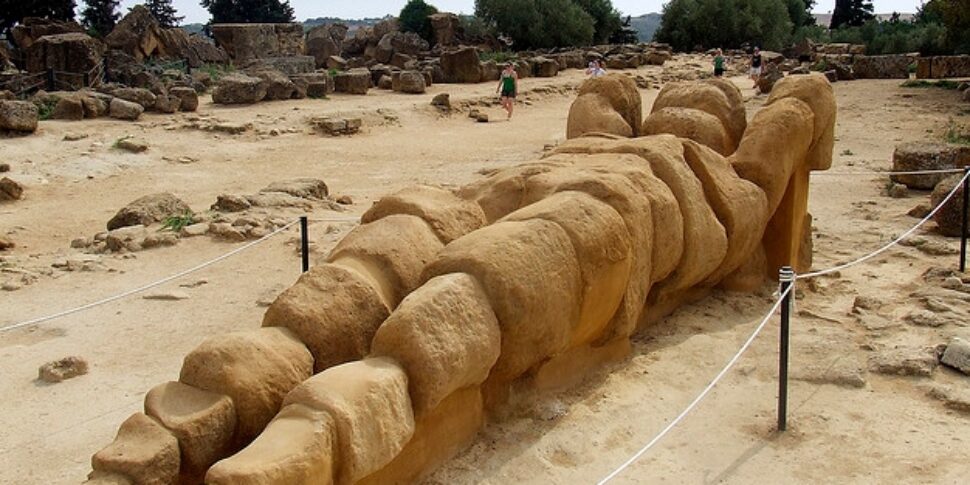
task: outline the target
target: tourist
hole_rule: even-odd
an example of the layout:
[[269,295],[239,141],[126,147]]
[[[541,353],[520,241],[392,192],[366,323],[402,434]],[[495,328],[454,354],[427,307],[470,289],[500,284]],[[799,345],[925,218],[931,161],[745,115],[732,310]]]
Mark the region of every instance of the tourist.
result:
[[723,54],[722,49],[718,48],[716,51],[714,59],[714,77],[722,77],[725,70],[724,68],[725,60]]
[[514,106],[514,102],[518,88],[518,75],[512,62],[506,64],[506,66],[502,73],[496,92],[501,91],[501,104],[508,114],[507,119],[510,120],[513,114]]
[[599,60],[594,60],[590,62],[586,71],[586,74],[594,78],[597,78],[605,75],[606,71]]
[[750,77],[754,84],[753,89],[757,88],[757,83],[762,73],[762,61],[763,61],[760,49],[756,46],[753,53],[751,60]]

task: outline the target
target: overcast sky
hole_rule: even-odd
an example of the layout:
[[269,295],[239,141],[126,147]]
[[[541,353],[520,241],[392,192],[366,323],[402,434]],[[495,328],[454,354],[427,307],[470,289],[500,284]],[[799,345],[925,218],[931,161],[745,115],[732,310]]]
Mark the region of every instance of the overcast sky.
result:
[[[382,17],[388,14],[398,14],[407,0],[290,0],[298,20],[319,17],[359,18],[368,17]],[[623,13],[635,16],[653,12],[660,12],[663,0],[613,0],[614,6]],[[173,0],[174,5],[179,11],[179,15],[186,17],[185,23],[208,22],[209,15],[200,5],[199,0]],[[889,13],[895,11],[914,14],[921,0],[874,0],[876,13]],[[426,0],[440,10],[461,13],[473,13],[475,0]],[[835,0],[818,0],[815,11],[819,13],[827,13],[831,11]],[[125,8],[142,2],[136,0],[121,0]]]

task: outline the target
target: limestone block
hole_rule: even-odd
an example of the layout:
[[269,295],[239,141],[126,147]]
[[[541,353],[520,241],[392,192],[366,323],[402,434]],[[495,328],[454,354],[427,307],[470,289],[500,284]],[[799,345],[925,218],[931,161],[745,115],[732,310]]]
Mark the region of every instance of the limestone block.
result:
[[375,203],[362,217],[361,221],[366,224],[394,214],[405,214],[419,217],[429,224],[442,243],[447,244],[456,239],[485,225],[486,219],[481,207],[474,203],[460,198],[451,192],[441,188],[426,186],[413,186],[383,197]]
[[631,237],[623,219],[618,212],[609,205],[583,192],[566,191],[557,193],[525,207],[507,216],[502,220],[515,221],[538,219],[553,221],[566,231],[577,254],[583,281],[582,303],[578,325],[570,339],[570,347],[591,341],[598,337],[616,313],[628,286],[632,268]]
[[263,328],[253,331],[232,333],[208,338],[184,358],[179,382],[204,390],[229,396],[234,403],[237,415],[236,442],[242,444],[247,443],[257,436],[278,411],[285,395],[297,385],[311,376],[313,365],[313,359],[309,351],[289,330],[281,328]]
[[520,375],[542,360],[565,349],[578,322],[582,283],[577,257],[567,233],[555,223],[542,220],[530,220],[521,222],[500,222],[475,231],[447,245],[425,272],[426,280],[444,274],[465,272],[477,278],[487,293],[502,330],[501,355],[491,374],[511,379]]
[[404,447],[414,433],[414,418],[408,394],[408,379],[403,369],[389,358],[374,358],[333,367],[311,378],[293,390],[286,398],[284,405],[298,404],[329,413],[334,419],[339,453],[335,469],[335,483],[339,485],[351,484],[387,465]]
[[178,382],[168,382],[155,387],[145,396],[145,413],[154,418],[173,434],[178,441],[181,457],[180,474],[191,477],[202,477],[209,466],[230,454],[236,425],[236,415],[232,400],[227,396],[200,390]]
[[307,346],[314,358],[314,372],[318,373],[332,366],[363,358],[369,350],[375,332],[389,314],[389,310],[374,287],[362,275],[351,269],[330,264],[323,264],[314,267],[300,277],[296,284],[286,290],[272,303],[264,316],[263,327],[283,327],[289,329]]
[[339,242],[327,258],[329,262],[355,269],[371,278],[389,308],[395,308],[403,298],[417,288],[421,282],[421,273],[424,268],[436,255],[443,245],[429,225],[420,218],[408,215],[393,215],[357,227]]
[[409,295],[379,329],[373,341],[372,355],[391,357],[401,364],[409,377],[410,394],[416,415],[421,415],[436,407],[444,398],[461,388],[481,384],[500,355],[501,334],[498,322],[484,290],[472,276],[462,273],[452,273],[433,278]]
[[332,485],[336,460],[336,432],[334,420],[326,411],[320,411],[298,404],[292,404],[284,407],[254,442],[238,453],[215,464],[206,474],[205,483],[211,485],[274,485],[281,484],[304,485]]
[[92,466],[95,472],[113,473],[125,476],[135,483],[147,485],[169,485],[176,482],[179,472],[179,447],[177,439],[153,419],[141,413],[136,413],[127,419],[121,426],[115,439],[112,443],[95,454],[92,458]]

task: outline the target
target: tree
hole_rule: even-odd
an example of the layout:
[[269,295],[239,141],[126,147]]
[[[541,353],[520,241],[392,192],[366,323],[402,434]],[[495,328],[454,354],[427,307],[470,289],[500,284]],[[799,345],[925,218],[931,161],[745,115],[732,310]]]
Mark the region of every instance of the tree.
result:
[[484,20],[494,31],[511,39],[517,49],[543,48],[588,45],[592,43],[595,34],[593,18],[572,0],[476,0],[476,15]]
[[433,6],[426,3],[422,0],[410,0],[404,7],[400,13],[399,17],[400,27],[403,32],[415,32],[430,43],[435,43],[434,30],[430,18],[431,15],[438,13],[438,9]]
[[664,6],[660,27],[655,35],[656,40],[670,44],[676,49],[683,50],[718,48],[735,48],[747,45],[758,46],[773,50],[779,50],[790,44],[794,27],[786,0],[672,0]]
[[144,4],[154,18],[158,21],[160,25],[166,28],[173,28],[178,26],[184,18],[183,16],[177,16],[177,11],[172,4],[172,0],[146,0]]
[[211,23],[285,23],[294,21],[294,14],[293,9],[288,0],[201,0],[201,5],[208,10],[212,16]]
[[0,0],[0,34],[7,34],[12,27],[21,22],[27,17],[39,17],[54,20],[73,21],[75,17],[76,0]]
[[942,24],[946,29],[945,37],[947,48],[957,54],[970,54],[970,0],[930,0],[920,7],[917,22]]
[[836,0],[832,16],[830,27],[833,30],[845,25],[850,26],[861,26],[874,18],[873,12],[874,8],[871,0]]
[[623,22],[619,13],[613,6],[611,0],[574,0],[593,20],[594,34],[593,43],[605,43],[609,42],[611,37],[623,28]]
[[86,5],[81,14],[81,22],[91,35],[101,37],[108,35],[114,28],[120,17],[118,10],[119,6],[119,0],[86,0]]

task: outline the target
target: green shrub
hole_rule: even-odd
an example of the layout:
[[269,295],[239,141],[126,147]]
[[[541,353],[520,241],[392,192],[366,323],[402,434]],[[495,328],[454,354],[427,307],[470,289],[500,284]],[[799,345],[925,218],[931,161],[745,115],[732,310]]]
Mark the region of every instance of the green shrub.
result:
[[512,40],[517,50],[558,47],[590,45],[594,41],[595,29],[593,17],[586,12],[573,0],[476,0],[476,15],[484,20],[491,30]]
[[494,61],[498,64],[504,64],[508,62],[517,60],[517,53],[506,51],[496,51],[492,52],[479,52],[481,62]]
[[40,102],[36,102],[38,110],[38,116],[39,120],[49,120],[53,114],[57,104],[57,100],[52,98],[48,98]]
[[195,215],[190,210],[180,215],[169,216],[162,221],[162,225],[158,232],[169,231],[177,233],[183,228],[193,224]]
[[433,44],[435,40],[434,35],[434,30],[430,18],[431,15],[438,13],[438,9],[433,6],[426,3],[422,0],[409,0],[400,12],[399,17],[400,27],[403,32],[415,32],[428,42]]
[[940,88],[950,90],[956,90],[960,83],[949,80],[944,80],[932,81],[912,79],[906,81],[901,84],[901,87],[908,88]]

